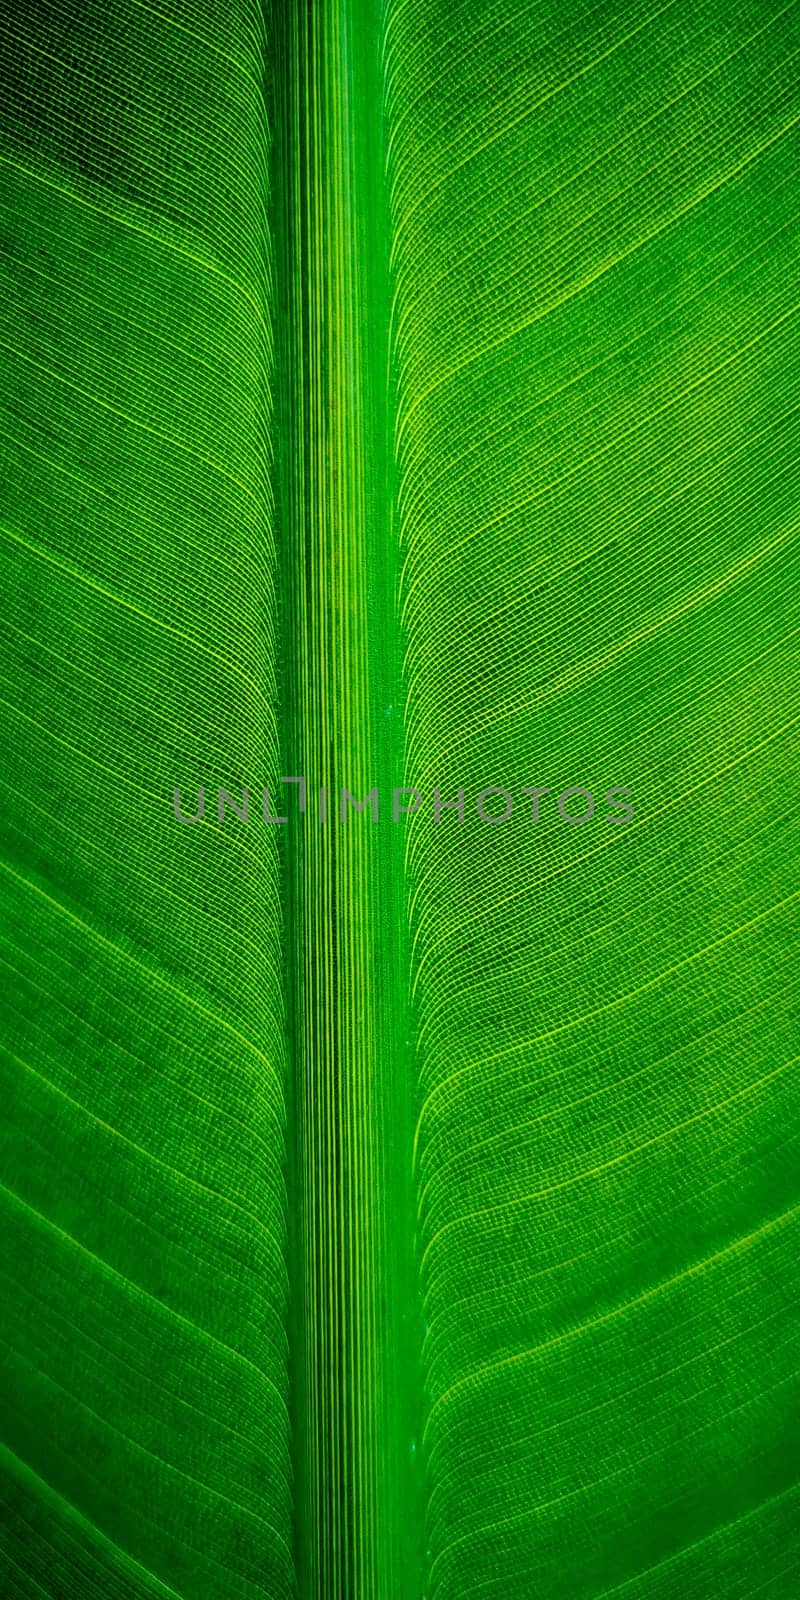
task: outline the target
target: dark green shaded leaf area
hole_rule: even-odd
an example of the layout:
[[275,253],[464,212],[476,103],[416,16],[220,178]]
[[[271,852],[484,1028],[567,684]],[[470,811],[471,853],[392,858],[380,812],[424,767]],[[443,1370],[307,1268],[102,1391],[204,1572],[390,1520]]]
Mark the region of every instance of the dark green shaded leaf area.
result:
[[[800,7],[757,0],[308,0],[0,0],[0,1501],[0,1596],[13,1600],[794,1600],[800,1589],[798,814],[800,238]],[[510,791],[511,815],[484,821],[474,799],[486,787]],[[338,810],[340,785],[359,798],[378,785],[381,816]],[[595,815],[565,821],[557,797],[589,790]],[[425,800],[395,825],[390,791],[406,783]],[[249,786],[250,821],[216,812],[219,787],[240,806]],[[628,789],[633,818],[610,820],[606,792]],[[289,822],[260,820],[264,785]],[[307,776],[306,814],[281,774]]]

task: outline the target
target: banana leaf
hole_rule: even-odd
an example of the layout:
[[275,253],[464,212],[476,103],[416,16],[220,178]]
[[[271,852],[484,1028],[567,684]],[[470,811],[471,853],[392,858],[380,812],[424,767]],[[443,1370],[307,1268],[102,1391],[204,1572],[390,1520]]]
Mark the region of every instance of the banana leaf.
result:
[[28,1600],[794,1600],[800,1580],[798,933],[798,479],[800,14],[795,4],[715,0],[383,0],[0,0],[0,561],[0,808],[0,1272],[0,1595]]

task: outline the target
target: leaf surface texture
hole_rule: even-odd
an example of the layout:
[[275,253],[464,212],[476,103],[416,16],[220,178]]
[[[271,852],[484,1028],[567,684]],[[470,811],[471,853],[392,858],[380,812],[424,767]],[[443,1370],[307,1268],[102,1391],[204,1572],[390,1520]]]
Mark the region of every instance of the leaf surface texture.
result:
[[[792,1600],[798,1587],[797,610],[798,153],[800,30],[797,4],[522,0],[313,0],[313,4],[40,0],[0,7],[0,455],[2,839],[0,874],[3,1272],[0,1591],[17,1600],[518,1600]],[[340,788],[380,791],[380,819],[339,809]],[[425,797],[418,813],[393,823],[391,789],[405,782]],[[305,815],[279,778],[303,772],[309,783]],[[263,785],[291,819],[262,821]],[[616,789],[633,796],[632,820],[613,820]]]

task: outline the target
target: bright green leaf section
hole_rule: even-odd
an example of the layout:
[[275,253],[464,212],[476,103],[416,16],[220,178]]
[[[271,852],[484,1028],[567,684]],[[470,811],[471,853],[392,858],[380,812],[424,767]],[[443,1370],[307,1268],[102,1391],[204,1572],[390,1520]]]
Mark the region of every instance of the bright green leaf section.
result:
[[[0,305],[3,618],[0,745],[14,757],[2,770],[2,1218],[4,1443],[1,1593],[14,1597],[178,1596],[243,1600],[291,1592],[286,1312],[285,1061],[278,862],[268,829],[218,829],[213,811],[217,783],[236,790],[277,770],[274,537],[269,470],[271,343],[265,76],[270,56],[256,4],[156,6],[115,2],[2,7],[2,159],[0,163]],[[191,816],[200,782],[209,790],[206,821],[181,828],[171,813],[175,783]]]
[[[388,139],[391,175],[409,781],[448,800],[466,786],[467,821],[412,819],[409,850],[420,1071],[417,1167],[426,1333],[429,1596],[619,1600],[787,1600],[797,1592],[798,1364],[797,922],[798,444],[798,158],[800,10],[775,4],[584,4],[392,0],[387,17]],[[473,798],[486,785],[551,787],[535,826],[525,798],[503,825],[478,822]],[[596,795],[597,816],[579,826],[558,820],[557,794],[579,784]],[[636,819],[622,828],[604,820],[606,789],[630,786]]]
[[[764,2],[488,0],[324,0],[275,6],[190,0],[0,5],[0,632],[0,806],[2,1429],[0,1591],[14,1600],[463,1600],[793,1600],[798,1588],[798,1279],[797,739],[800,6]],[[309,779],[306,822],[274,831],[259,821],[260,786],[284,772]],[[395,828],[389,799],[403,756],[424,808]],[[479,821],[474,798],[486,786],[512,791],[509,821]],[[252,825],[216,818],[218,784],[238,799],[251,786]],[[360,799],[379,784],[383,816],[338,815],[341,785]],[[574,787],[596,797],[585,824],[560,819],[556,797]],[[632,792],[634,820],[607,820],[606,790]],[[190,816],[205,785],[206,816],[182,826],[171,813],[175,783]],[[433,788],[466,807],[431,820]],[[538,822],[523,786],[543,788]]]

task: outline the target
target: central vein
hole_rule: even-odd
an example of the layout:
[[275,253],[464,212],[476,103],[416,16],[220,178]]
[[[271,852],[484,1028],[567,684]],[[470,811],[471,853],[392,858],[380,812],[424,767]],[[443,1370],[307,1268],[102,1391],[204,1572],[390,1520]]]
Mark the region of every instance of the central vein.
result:
[[321,787],[328,793],[327,821],[309,813],[306,826],[292,835],[288,880],[295,1079],[295,1276],[294,1353],[298,1571],[300,1595],[330,1600],[414,1592],[419,1583],[400,1569],[418,1559],[415,1483],[418,1336],[411,1185],[412,1084],[407,1057],[402,889],[397,832],[387,818],[375,827],[369,807],[342,820],[338,798],[343,784],[358,798],[396,778],[394,727],[399,721],[394,558],[387,441],[388,257],[382,170],[380,26],[373,0],[327,0],[307,7],[281,7],[279,141],[283,191],[278,223],[280,349],[277,380],[285,405],[278,468],[286,592],[286,770],[306,775],[312,812]]

